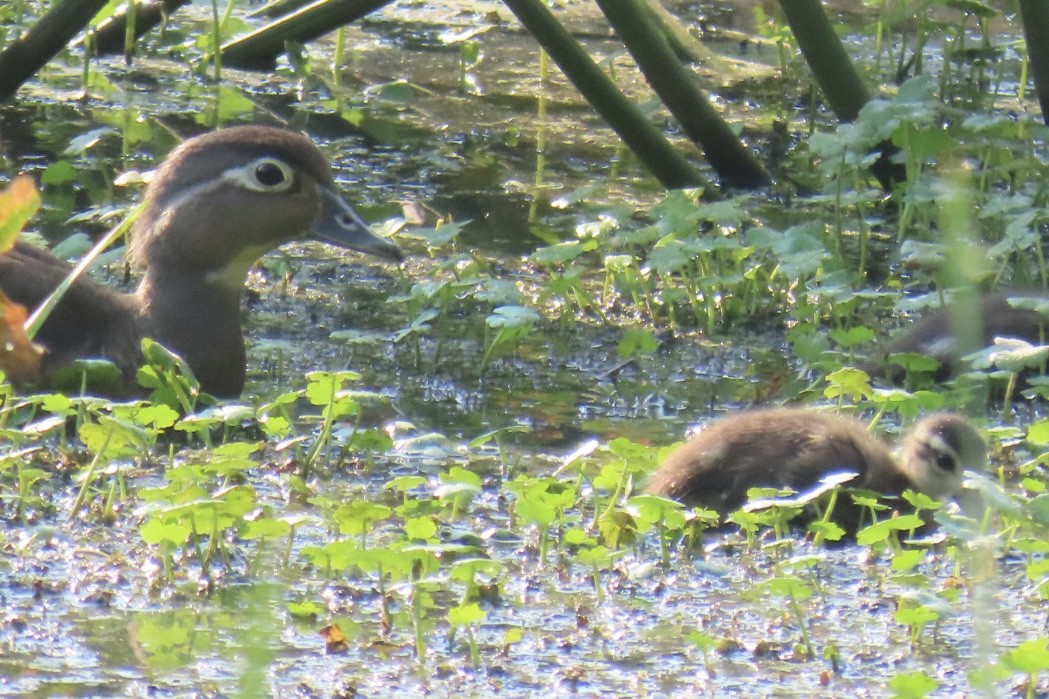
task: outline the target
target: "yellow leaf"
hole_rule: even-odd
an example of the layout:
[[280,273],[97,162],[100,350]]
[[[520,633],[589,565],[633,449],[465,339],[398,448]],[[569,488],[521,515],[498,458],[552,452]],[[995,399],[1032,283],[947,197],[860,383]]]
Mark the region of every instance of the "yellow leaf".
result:
[[0,193],[0,255],[13,248],[18,235],[26,223],[35,213],[40,205],[40,198],[34,180],[26,175],[19,175],[12,180],[5,190]]

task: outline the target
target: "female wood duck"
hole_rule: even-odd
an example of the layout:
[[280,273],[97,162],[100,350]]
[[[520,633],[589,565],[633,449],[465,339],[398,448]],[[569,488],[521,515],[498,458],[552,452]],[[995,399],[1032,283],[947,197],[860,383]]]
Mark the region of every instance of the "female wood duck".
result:
[[[141,363],[140,339],[150,337],[184,357],[206,392],[219,396],[238,396],[245,382],[245,351],[241,323],[241,295],[250,266],[264,253],[292,239],[312,239],[398,261],[404,258],[396,245],[375,235],[339,194],[328,160],[305,135],[274,127],[244,126],[223,129],[187,140],[169,154],[146,189],[144,210],[134,225],[129,250],[131,261],[145,270],[136,292],[122,293],[81,277],[70,289],[34,339],[46,349],[45,373],[81,357],[104,357],[116,363],[131,386],[135,370]],[[0,259],[0,292],[30,309],[36,307],[70,271],[70,266],[47,252],[22,242]]]
[[727,513],[743,505],[748,489],[755,487],[788,487],[801,492],[817,485],[821,478],[835,472],[856,472],[859,476],[855,485],[887,494],[898,494],[909,487],[937,498],[951,495],[959,489],[964,468],[981,470],[986,466],[987,446],[978,432],[964,417],[949,413],[935,414],[916,423],[904,439],[896,456],[858,420],[806,409],[780,408],[744,412],[715,422],[672,453],[652,477],[644,491]]

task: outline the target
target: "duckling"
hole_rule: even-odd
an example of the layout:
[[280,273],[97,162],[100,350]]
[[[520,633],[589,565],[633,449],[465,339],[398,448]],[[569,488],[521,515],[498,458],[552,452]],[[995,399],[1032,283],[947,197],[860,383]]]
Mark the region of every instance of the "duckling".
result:
[[885,444],[869,432],[859,420],[814,410],[795,408],[776,408],[743,412],[717,421],[670,454],[646,485],[645,493],[664,496],[726,513],[737,509],[745,502],[748,489],[755,487],[787,487],[800,491],[813,487],[825,476],[835,472],[857,472],[857,486],[888,494],[899,494],[908,487],[938,498],[953,495],[960,487],[964,468],[981,470],[986,466],[987,446],[975,427],[962,416],[950,413],[937,413],[916,423],[904,439],[895,458]]
[[978,297],[975,314],[972,319],[979,322],[979,331],[975,338],[979,343],[977,347],[963,348],[951,327],[951,315],[948,309],[941,308],[931,311],[906,330],[888,342],[879,355],[859,367],[873,376],[884,376],[894,383],[902,382],[905,373],[901,367],[888,364],[886,360],[891,354],[906,353],[924,354],[940,362],[934,378],[941,380],[949,378],[959,370],[958,362],[964,354],[994,344],[995,338],[1016,338],[1035,344],[1045,344],[1049,339],[1046,332],[1047,320],[1039,311],[1012,306],[1008,298],[1043,298],[1033,291],[1025,290],[1012,293],[983,293]]
[[[327,158],[301,133],[269,126],[238,126],[219,130],[186,140],[167,156],[146,189],[144,209],[132,228],[129,259],[144,272],[134,293],[124,293],[101,285],[85,277],[79,278],[49,317],[34,340],[45,348],[44,372],[46,376],[77,358],[104,357],[119,366],[129,387],[141,360],[140,340],[148,336],[182,356],[199,380],[202,390],[220,397],[239,396],[245,382],[245,349],[241,323],[241,297],[249,269],[262,254],[296,238],[320,241],[399,262],[404,258],[398,246],[374,234],[340,194]],[[68,275],[71,266],[39,248],[20,242],[0,259],[0,290],[12,300],[32,310]]]

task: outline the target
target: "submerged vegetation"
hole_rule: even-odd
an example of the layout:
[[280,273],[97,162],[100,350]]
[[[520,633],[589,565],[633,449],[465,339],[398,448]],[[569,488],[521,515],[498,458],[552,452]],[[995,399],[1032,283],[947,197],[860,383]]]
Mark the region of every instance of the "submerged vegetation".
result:
[[[775,182],[762,190],[678,189],[663,193],[508,24],[500,5],[477,7],[456,27],[432,8],[387,12],[329,43],[294,47],[273,78],[215,67],[212,46],[249,26],[234,3],[216,26],[190,16],[147,38],[133,67],[86,60],[78,48],[48,67],[1,116],[4,180],[33,169],[44,201],[35,226],[68,258],[89,246],[65,236],[69,218],[101,228],[124,216],[133,197],[114,187],[114,172],[148,168],[176,141],[173,132],[281,117],[322,140],[342,179],[362,181],[363,211],[412,253],[403,269],[354,264],[347,275],[297,248],[265,259],[253,277],[249,390],[241,400],[218,402],[203,394],[177,357],[147,341],[139,379],[150,397],[123,402],[70,393],[22,394],[0,384],[1,689],[20,695],[148,694],[383,696],[427,692],[526,696],[552,691],[590,695],[724,694],[1044,695],[1049,681],[1045,607],[1049,577],[1049,420],[1043,418],[1045,348],[1027,343],[975,354],[971,368],[946,382],[934,382],[935,363],[914,354],[890,358],[906,370],[899,388],[864,370],[896,326],[953,297],[1010,286],[1044,290],[1049,279],[1043,243],[1049,204],[1043,173],[1049,132],[1026,93],[1027,58],[1013,17],[977,3],[898,4],[852,20],[850,54],[873,84],[887,84],[847,123],[835,124],[821,107],[783,19],[753,8],[747,55],[713,58],[731,81],[710,83]],[[907,492],[905,504],[835,487],[724,516],[640,493],[642,484],[691,423],[749,406],[796,401],[865,416],[877,430],[897,431],[931,410],[959,409],[982,422],[993,448],[991,473],[970,475],[965,496],[984,501],[976,511]],[[648,97],[628,59],[601,37],[586,45],[609,56],[601,67],[640,101]],[[825,515],[846,498],[868,511],[869,525],[850,536]],[[20,229],[34,196],[21,190],[0,206],[0,232]],[[905,176],[887,193],[870,167],[888,149]],[[8,37],[37,9],[36,3],[7,3],[0,12]],[[102,257],[103,274],[124,275],[120,253]],[[820,513],[805,526],[793,521],[803,508]]]

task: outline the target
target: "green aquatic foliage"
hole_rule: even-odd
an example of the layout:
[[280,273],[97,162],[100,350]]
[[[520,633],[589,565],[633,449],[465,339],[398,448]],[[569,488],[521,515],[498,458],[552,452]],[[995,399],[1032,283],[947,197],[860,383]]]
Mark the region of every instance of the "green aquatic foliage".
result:
[[913,671],[915,672],[902,673],[895,676],[889,681],[889,688],[893,692],[892,696],[901,699],[921,699],[930,695],[939,687],[939,683],[923,671]]
[[[249,612],[278,613],[266,642],[294,632],[315,642],[312,626],[336,621],[378,665],[408,647],[433,683],[468,662],[489,682],[512,674],[511,651],[528,667],[536,647],[581,648],[581,672],[596,675],[601,656],[632,663],[664,653],[669,675],[699,656],[709,678],[747,671],[804,678],[828,663],[830,692],[853,692],[852,678],[870,672],[899,696],[925,696],[946,683],[941,669],[961,656],[992,694],[1044,686],[1044,639],[1026,628],[991,646],[984,661],[963,643],[943,644],[942,630],[973,615],[970,600],[989,587],[1036,609],[1049,594],[1045,426],[991,433],[999,471],[970,485],[986,506],[975,513],[907,495],[917,515],[876,495],[838,489],[725,516],[637,492],[665,453],[641,441],[671,442],[696,415],[752,402],[822,399],[875,421],[889,422],[960,404],[966,378],[951,387],[929,381],[935,363],[919,355],[889,358],[907,370],[903,388],[888,388],[856,367],[930,286],[941,286],[952,257],[942,231],[950,169],[967,168],[981,285],[1047,280],[1040,230],[1048,220],[1041,151],[1046,129],[1026,114],[970,112],[999,89],[963,91],[958,66],[988,67],[952,44],[968,62],[950,65],[946,81],[921,77],[874,100],[854,124],[824,129],[792,146],[779,183],[759,196],[703,200],[699,192],[635,193],[629,205],[608,201],[598,185],[559,198],[560,228],[544,220],[545,190],[529,190],[544,246],[502,255],[459,220],[397,233],[415,249],[406,270],[370,292],[387,304],[374,328],[334,331],[350,372],[293,373],[264,397],[211,404],[175,357],[151,347],[142,377],[154,395],[129,404],[60,395],[22,396],[0,385],[0,431],[12,447],[0,457],[0,487],[12,526],[2,533],[8,563],[45,552],[46,522],[69,518],[67,536],[100,538],[123,525],[134,543],[118,550],[132,565],[159,559],[163,571],[142,573],[156,606],[185,597],[202,602],[278,580]],[[434,117],[418,84],[397,78],[373,87],[330,89],[316,78],[321,60],[295,49],[289,65],[314,116],[354,124],[381,144],[419,144],[399,113]],[[148,113],[107,108],[103,130],[86,135],[43,173],[48,214],[63,222],[79,191],[107,204],[114,194],[106,173],[117,166],[104,151],[120,134],[128,145],[156,140]],[[198,641],[217,643],[209,615],[169,617],[137,614],[134,645],[158,664],[183,668]],[[228,85],[187,86],[202,124],[253,114],[259,95]],[[454,161],[483,165],[517,156],[532,134],[518,126],[506,143],[461,145],[431,155],[425,166],[455,175]],[[910,179],[888,196],[870,185],[869,150],[883,138],[895,142]],[[572,359],[569,410],[529,381],[562,358],[560,343],[585,345]],[[260,271],[264,288],[291,294],[308,264],[271,260]],[[787,357],[783,388],[749,353],[737,366],[718,361],[759,344]],[[794,74],[789,32],[763,17],[787,73],[776,78],[778,93]],[[453,40],[466,78],[485,67],[473,36]],[[166,42],[199,63],[214,40],[209,32]],[[852,501],[866,514],[856,539],[833,520]],[[1026,420],[1015,390],[1006,406],[991,404],[988,421]],[[93,98],[121,99],[125,89],[94,71]],[[650,633],[618,659],[615,639],[639,624]],[[685,692],[686,679],[654,676],[651,664],[630,675]],[[438,405],[425,415],[408,396],[425,380],[443,384],[420,400]],[[885,38],[876,60],[922,56]],[[1005,355],[970,380],[1016,371]],[[426,450],[419,432],[439,433],[442,450]],[[461,422],[442,413],[457,400],[469,406]],[[862,611],[859,631],[834,602]],[[657,411],[624,410],[633,393]],[[898,655],[860,636],[871,627]],[[496,187],[508,185],[500,169],[481,169]],[[940,542],[918,530],[931,514]],[[700,343],[714,359],[689,365]],[[988,562],[968,558],[977,547],[989,548]],[[752,393],[725,387],[730,373]],[[420,172],[411,159],[390,172]],[[592,439],[576,459],[559,456]],[[928,39],[934,18],[915,20]],[[543,625],[576,619],[550,633]],[[799,527],[797,513],[816,518]]]
[[486,347],[481,360],[480,374],[484,374],[487,367],[494,358],[512,352],[532,331],[535,325],[540,319],[539,314],[531,308],[520,306],[499,306],[486,320],[486,326],[495,333],[486,343]]

